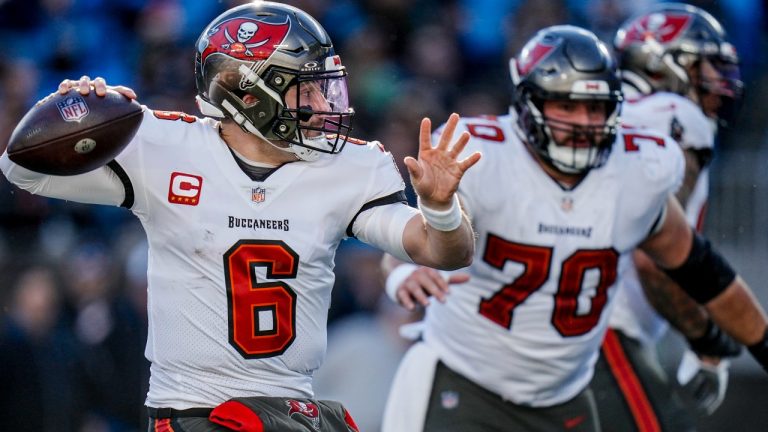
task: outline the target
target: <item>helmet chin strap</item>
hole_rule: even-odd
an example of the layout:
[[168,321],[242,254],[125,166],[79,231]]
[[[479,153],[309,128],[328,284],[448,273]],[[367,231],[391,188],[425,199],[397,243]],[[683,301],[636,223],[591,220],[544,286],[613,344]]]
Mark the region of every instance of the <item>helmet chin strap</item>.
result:
[[[642,95],[647,95],[653,93],[653,88],[649,82],[645,79],[636,73],[630,70],[621,70],[621,78],[624,83],[629,85],[633,91]],[[626,84],[624,87],[626,88]]]
[[195,97],[198,108],[203,115],[211,117],[220,118],[224,118],[225,114],[217,107],[204,99],[198,95]]
[[[288,143],[288,147],[276,147],[282,150],[292,153],[301,160],[310,162],[318,160],[320,156],[320,152],[315,151],[308,148]],[[275,144],[270,141],[271,144],[275,145]]]
[[[244,116],[227,100],[222,101],[222,108],[228,112],[229,116],[225,114],[222,110],[199,96],[196,99],[198,107],[203,115],[219,118],[224,118],[229,117],[245,131],[254,135],[267,142],[277,149],[294,155],[301,160],[310,162],[319,159],[320,153],[311,149],[289,143],[285,146],[281,146],[268,139]],[[311,141],[310,138],[305,140]]]

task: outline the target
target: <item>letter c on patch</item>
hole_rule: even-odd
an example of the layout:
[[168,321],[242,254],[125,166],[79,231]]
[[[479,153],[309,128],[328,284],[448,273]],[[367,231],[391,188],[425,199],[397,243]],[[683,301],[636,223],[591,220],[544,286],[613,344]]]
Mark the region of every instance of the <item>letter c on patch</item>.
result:
[[175,172],[171,174],[168,200],[170,203],[196,206],[199,202],[203,181],[202,177],[184,173]]

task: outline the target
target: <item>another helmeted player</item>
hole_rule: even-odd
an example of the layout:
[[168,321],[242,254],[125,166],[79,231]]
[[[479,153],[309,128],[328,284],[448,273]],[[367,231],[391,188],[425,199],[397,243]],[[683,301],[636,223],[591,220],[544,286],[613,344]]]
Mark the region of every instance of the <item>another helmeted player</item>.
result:
[[539,31],[510,63],[513,85],[513,108],[509,115],[463,119],[460,126],[472,135],[466,151],[482,150],[484,159],[461,182],[458,193],[478,235],[474,260],[464,276],[456,273],[445,276],[431,269],[385,260],[392,268],[386,285],[390,296],[406,307],[427,306],[420,340],[406,354],[393,384],[384,419],[384,432],[550,430],[594,431],[599,429],[593,398],[588,386],[607,326],[618,279],[631,263],[631,252],[639,246],[666,268],[739,339],[755,346],[756,356],[765,367],[766,316],[745,285],[705,240],[691,231],[673,194],[681,183],[684,163],[680,148],[671,138],[648,131],[620,128],[618,117],[621,100],[620,79],[608,48],[588,31],[573,26],[553,26]]
[[[141,220],[149,241],[148,299],[149,331],[146,354],[152,365],[147,402],[152,430],[219,430],[217,425],[241,425],[246,430],[306,430],[354,430],[354,423],[340,404],[313,400],[312,375],[323,360],[326,344],[326,323],[331,294],[335,251],[344,238],[355,237],[406,260],[446,268],[458,268],[472,262],[473,234],[454,194],[463,172],[480,159],[477,153],[462,161],[455,160],[469,138],[466,133],[451,146],[453,126],[449,126],[436,147],[431,146],[429,120],[422,121],[419,159],[406,158],[422,211],[406,206],[403,180],[390,154],[378,142],[348,144],[352,111],[347,102],[346,71],[323,27],[308,14],[292,6],[268,2],[255,2],[229,10],[214,20],[198,39],[195,67],[199,105],[203,114],[222,119],[200,118],[181,113],[145,109],[143,122],[131,144],[108,166],[86,174],[69,177],[44,176],[16,165],[3,155],[1,169],[14,184],[33,193],[87,203],[120,205],[129,209]],[[58,91],[105,92],[106,82],[83,77],[80,81],[65,80]],[[459,117],[453,114],[448,125],[455,125]]]
[[[688,408],[684,399],[690,399],[702,414],[711,414],[722,402],[726,390],[728,361],[719,358],[739,354],[740,346],[728,338],[708,317],[707,312],[678,287],[639,250],[633,265],[621,280],[607,338],[598,363],[593,388],[597,399],[603,427],[619,430],[631,430],[642,425],[655,425],[664,430],[692,430],[696,411]],[[621,117],[625,126],[665,133],[673,137],[683,150],[686,162],[685,178],[676,196],[685,208],[689,225],[701,231],[708,196],[709,176],[708,164],[714,149],[716,128],[732,120],[742,90],[736,50],[715,18],[701,9],[690,5],[666,3],[657,5],[628,21],[618,30],[615,43],[626,98]],[[668,328],[668,320],[689,339],[691,350],[685,353],[677,375],[685,391],[679,395],[663,373],[654,348]]]

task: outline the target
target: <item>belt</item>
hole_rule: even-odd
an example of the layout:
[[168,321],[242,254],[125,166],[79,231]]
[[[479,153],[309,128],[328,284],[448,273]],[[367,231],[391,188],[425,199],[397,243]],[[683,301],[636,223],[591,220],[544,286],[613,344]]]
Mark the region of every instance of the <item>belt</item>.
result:
[[179,410],[171,408],[160,408],[146,407],[149,417],[156,419],[163,419],[183,417],[201,417],[208,418],[213,409],[211,408],[192,408],[183,410]]

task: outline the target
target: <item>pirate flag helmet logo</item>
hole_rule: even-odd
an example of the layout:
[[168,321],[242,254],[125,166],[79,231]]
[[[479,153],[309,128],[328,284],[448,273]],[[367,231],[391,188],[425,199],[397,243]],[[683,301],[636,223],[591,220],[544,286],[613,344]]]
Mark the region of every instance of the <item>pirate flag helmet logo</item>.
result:
[[266,60],[284,40],[290,28],[290,23],[286,17],[285,22],[276,24],[249,18],[232,18],[210,29],[206,38],[201,38],[199,49],[201,53],[203,63],[210,54],[218,52],[225,54],[240,60],[253,61]]

